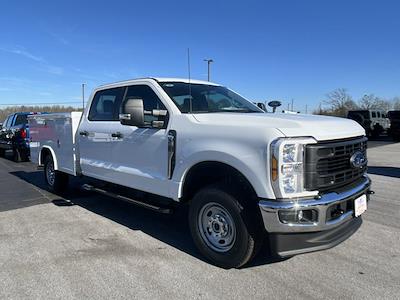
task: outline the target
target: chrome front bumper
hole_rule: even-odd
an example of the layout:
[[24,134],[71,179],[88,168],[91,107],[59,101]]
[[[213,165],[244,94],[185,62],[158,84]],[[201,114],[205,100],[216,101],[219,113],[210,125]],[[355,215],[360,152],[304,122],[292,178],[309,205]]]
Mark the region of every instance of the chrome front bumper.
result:
[[[341,225],[354,218],[354,211],[352,210],[346,212],[335,219],[327,221],[327,209],[333,205],[338,204],[344,201],[355,199],[363,194],[367,194],[367,199],[369,199],[369,191],[371,182],[366,174],[358,184],[348,189],[338,192],[332,192],[324,194],[317,198],[314,198],[279,201],[265,200],[260,200],[259,206],[266,231],[269,233],[296,233],[315,232],[329,230],[333,229]],[[311,209],[318,211],[318,218],[316,222],[312,223],[284,223],[280,221],[279,214],[280,211],[291,212],[295,211]]]

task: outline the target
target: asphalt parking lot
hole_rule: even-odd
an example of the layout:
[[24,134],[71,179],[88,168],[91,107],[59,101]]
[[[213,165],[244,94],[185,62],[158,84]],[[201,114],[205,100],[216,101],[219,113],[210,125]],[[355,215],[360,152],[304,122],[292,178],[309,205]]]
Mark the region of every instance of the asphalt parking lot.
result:
[[286,260],[271,260],[264,254],[259,255],[252,264],[242,269],[223,270],[213,266],[202,260],[191,240],[183,213],[167,217],[112,199],[81,191],[77,182],[73,182],[72,187],[65,197],[54,195],[45,190],[41,172],[31,163],[16,163],[0,157],[0,299],[34,298],[39,299],[57,298],[70,299],[168,298],[173,299],[205,298],[210,299],[264,299],[268,298],[347,299],[400,299],[400,145],[385,141],[369,142],[369,171],[376,194],[370,202],[361,229],[348,240],[333,249],[294,257]]

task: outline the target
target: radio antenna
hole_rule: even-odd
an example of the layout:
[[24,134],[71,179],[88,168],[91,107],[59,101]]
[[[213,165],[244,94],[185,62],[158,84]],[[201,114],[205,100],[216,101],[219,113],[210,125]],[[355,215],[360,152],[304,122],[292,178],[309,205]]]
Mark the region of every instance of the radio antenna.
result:
[[188,77],[189,95],[189,112],[192,113],[192,99],[191,82],[191,73],[190,56],[190,48],[187,48],[187,59],[188,73]]

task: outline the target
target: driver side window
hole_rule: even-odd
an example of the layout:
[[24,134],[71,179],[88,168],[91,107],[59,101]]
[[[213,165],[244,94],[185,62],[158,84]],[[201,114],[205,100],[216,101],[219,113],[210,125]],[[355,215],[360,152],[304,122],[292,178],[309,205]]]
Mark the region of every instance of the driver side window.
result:
[[[150,112],[153,110],[166,110],[166,108],[159,98],[149,85],[133,85],[129,86],[124,100],[132,98],[142,99],[144,107],[145,112]],[[145,113],[144,120],[146,124],[151,124],[151,122],[159,120],[159,117],[153,116]]]

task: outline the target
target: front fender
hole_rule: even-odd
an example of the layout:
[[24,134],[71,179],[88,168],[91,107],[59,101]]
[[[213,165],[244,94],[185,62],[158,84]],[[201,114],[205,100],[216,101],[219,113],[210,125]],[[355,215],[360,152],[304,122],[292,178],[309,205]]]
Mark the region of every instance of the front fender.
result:
[[269,172],[267,171],[267,167],[265,157],[268,157],[266,152],[242,157],[238,157],[228,153],[219,151],[209,150],[205,151],[197,152],[187,157],[182,161],[178,161],[174,172],[173,181],[174,181],[173,190],[171,190],[171,197],[175,199],[181,198],[183,193],[183,188],[186,176],[191,168],[196,165],[203,162],[218,162],[223,163],[232,167],[242,174],[252,186],[258,196],[259,197],[271,199],[275,196],[269,183]]

